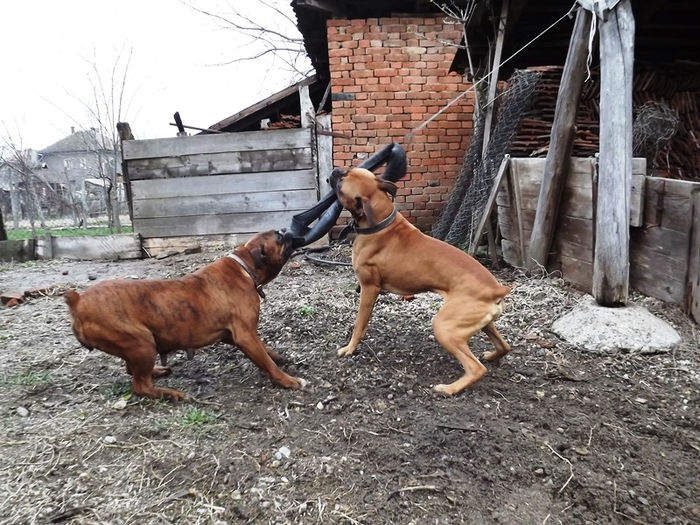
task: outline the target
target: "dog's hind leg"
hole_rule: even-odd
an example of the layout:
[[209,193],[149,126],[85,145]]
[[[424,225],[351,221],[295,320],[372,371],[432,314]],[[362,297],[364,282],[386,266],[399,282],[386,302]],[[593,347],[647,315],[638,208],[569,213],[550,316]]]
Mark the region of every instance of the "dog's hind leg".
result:
[[439,384],[434,386],[435,391],[450,395],[458,393],[478,381],[486,373],[486,368],[472,353],[467,343],[469,339],[478,329],[462,320],[464,308],[462,304],[446,302],[433,319],[434,334],[438,342],[452,355],[460,362],[464,370],[464,376],[449,384]]
[[496,350],[485,352],[483,355],[484,360],[491,362],[495,362],[508,353],[512,347],[503,339],[492,321],[482,328],[482,330],[488,337],[494,346]]
[[146,397],[155,398],[169,397],[174,401],[178,401],[185,398],[185,394],[177,390],[158,388],[153,385],[152,379],[153,375],[163,375],[160,370],[162,367],[155,367],[156,355],[155,350],[146,346],[132,347],[126,352],[124,352],[127,369],[131,371],[132,377],[132,389],[135,394]]

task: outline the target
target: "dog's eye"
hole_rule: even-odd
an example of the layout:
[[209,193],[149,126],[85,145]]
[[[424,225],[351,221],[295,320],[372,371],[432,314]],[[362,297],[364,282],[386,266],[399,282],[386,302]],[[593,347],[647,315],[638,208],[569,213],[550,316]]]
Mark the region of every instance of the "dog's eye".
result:
[[363,206],[362,200],[361,197],[356,197],[355,200],[355,205],[357,209],[361,209]]

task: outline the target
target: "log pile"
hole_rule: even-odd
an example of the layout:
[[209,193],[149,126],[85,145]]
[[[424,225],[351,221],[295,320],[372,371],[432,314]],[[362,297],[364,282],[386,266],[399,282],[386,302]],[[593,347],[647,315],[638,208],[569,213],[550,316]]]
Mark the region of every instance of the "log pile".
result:
[[298,115],[290,115],[282,114],[279,116],[279,120],[269,123],[266,129],[284,129],[301,128],[301,117]]
[[[649,165],[654,175],[686,180],[700,180],[700,63],[681,63],[661,69],[640,68],[635,73],[633,98],[635,115],[636,109],[650,101],[666,103],[679,118],[678,131],[665,147],[661,149]],[[521,126],[513,142],[510,153],[515,157],[544,157],[547,153],[556,102],[563,66],[543,66],[530,68],[540,73],[541,77],[531,109],[526,113]],[[585,83],[578,112],[572,156],[590,157],[598,152],[599,134],[599,98],[600,88],[598,70],[592,70],[590,79]]]

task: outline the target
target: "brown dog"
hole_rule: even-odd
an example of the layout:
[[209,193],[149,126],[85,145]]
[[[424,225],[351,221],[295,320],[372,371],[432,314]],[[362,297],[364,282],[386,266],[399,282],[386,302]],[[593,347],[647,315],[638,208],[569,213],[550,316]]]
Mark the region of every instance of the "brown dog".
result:
[[69,307],[75,336],[88,349],[96,348],[125,360],[127,370],[132,376],[133,393],[152,398],[169,397],[176,401],[186,396],[177,390],[156,388],[151,378],[165,375],[169,369],[155,365],[157,355],[180,349],[192,350],[220,341],[237,345],[251,360],[273,380],[287,388],[301,387],[301,381],[284,373],[272,362],[279,357],[258,338],[257,331],[260,306],[259,287],[276,277],[291,254],[291,239],[274,230],[257,234],[233,253],[179,279],[134,281],[126,280],[109,280],[93,286],[80,295],[71,289],[64,294]]
[[439,343],[462,364],[465,374],[454,383],[435,385],[434,390],[450,395],[456,394],[474,383],[482,377],[487,368],[472,354],[467,344],[469,338],[481,329],[485,332],[496,349],[483,355],[486,361],[497,361],[511,349],[497,331],[493,322],[503,311],[503,297],[509,293],[510,287],[500,285],[490,272],[469,255],[446,243],[423,234],[396,211],[392,200],[397,186],[360,167],[346,171],[334,170],[330,182],[341,204],[353,216],[356,234],[352,251],[352,264],[361,287],[359,310],[350,342],[338,351],[338,356],[348,356],[353,353],[363,336],[380,290],[406,295],[429,291],[439,293],[444,299],[444,304],[433,319],[434,334]]

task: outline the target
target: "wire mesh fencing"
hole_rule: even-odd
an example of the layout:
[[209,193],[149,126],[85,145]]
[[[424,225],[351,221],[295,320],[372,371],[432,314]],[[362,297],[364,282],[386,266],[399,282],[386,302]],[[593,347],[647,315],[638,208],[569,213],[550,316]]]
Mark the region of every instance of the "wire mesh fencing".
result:
[[484,123],[477,123],[474,137],[470,145],[453,190],[433,232],[434,236],[454,245],[468,246],[472,241],[493,186],[495,176],[504,157],[509,151],[514,138],[531,105],[540,75],[537,71],[516,70],[509,80],[506,90],[497,97],[498,105],[495,125],[490,137],[486,153],[482,158]]
[[24,176],[23,180],[15,181],[6,188],[0,186],[0,209],[8,240],[40,237],[48,233],[55,235],[100,235],[112,233],[132,231],[127,200],[120,187],[117,194],[108,193],[104,186],[85,184],[78,190],[65,184],[54,184]]

